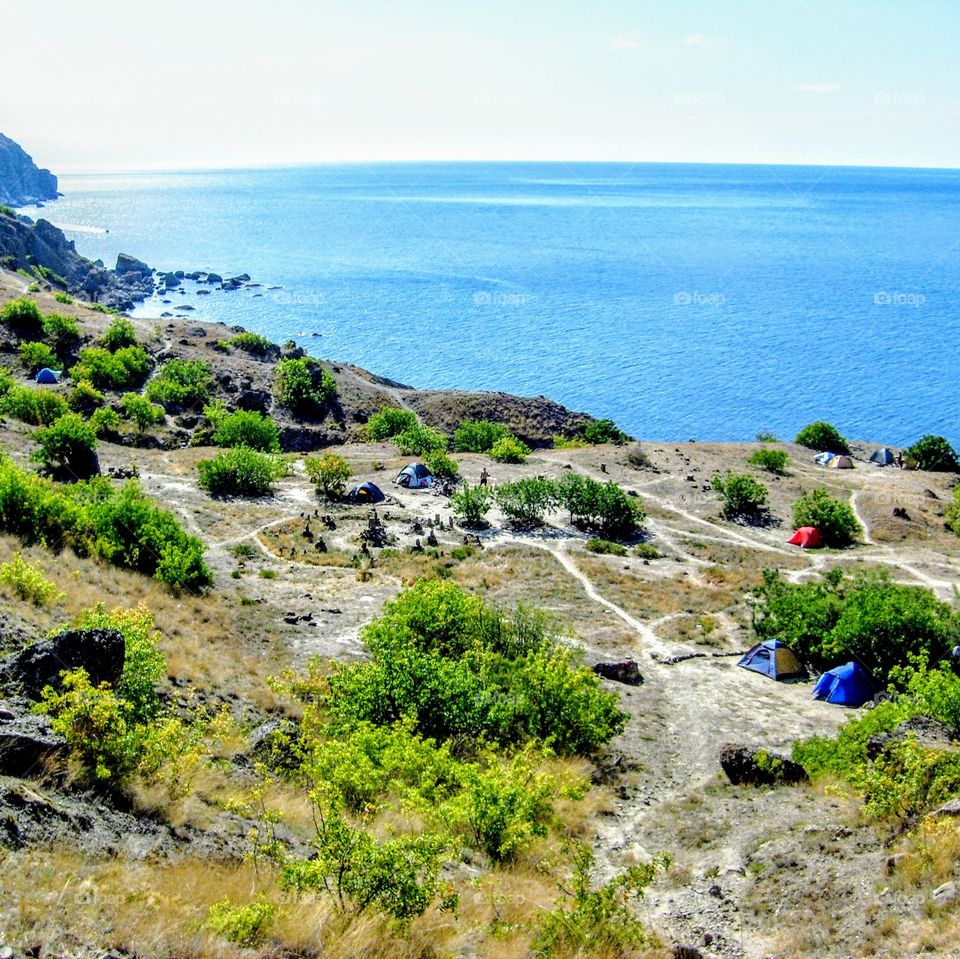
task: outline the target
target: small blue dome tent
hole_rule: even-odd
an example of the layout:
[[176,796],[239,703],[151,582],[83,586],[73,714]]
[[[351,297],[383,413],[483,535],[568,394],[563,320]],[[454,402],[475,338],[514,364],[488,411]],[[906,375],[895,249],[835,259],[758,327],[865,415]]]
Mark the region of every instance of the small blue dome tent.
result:
[[46,384],[53,384],[58,383],[62,375],[62,371],[57,371],[46,368],[42,368],[36,375],[35,379],[37,383]]
[[873,697],[877,688],[870,676],[859,664],[852,661],[822,673],[815,686],[813,693],[815,699],[820,699],[833,704],[844,705],[857,708]]
[[740,666],[777,680],[783,680],[807,675],[803,665],[793,650],[779,640],[774,639],[762,642],[751,648],[738,662]]
[[365,482],[351,490],[347,497],[350,502],[359,503],[378,503],[384,501],[385,497],[382,491],[374,484],[370,482]]

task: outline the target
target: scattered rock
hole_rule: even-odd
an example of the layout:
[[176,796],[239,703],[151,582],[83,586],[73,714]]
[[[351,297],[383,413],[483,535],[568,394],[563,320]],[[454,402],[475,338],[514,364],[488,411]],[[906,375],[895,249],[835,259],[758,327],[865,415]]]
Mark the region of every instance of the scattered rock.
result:
[[673,959],[703,959],[703,955],[699,948],[688,944],[675,944],[672,948],[671,955]]
[[946,906],[952,903],[957,899],[958,893],[958,888],[956,882],[952,881],[948,881],[935,889],[931,895],[932,900],[939,906]]
[[622,661],[610,662],[598,662],[592,666],[594,673],[606,679],[629,685],[637,686],[644,682],[636,660],[627,659]]
[[29,711],[29,702],[17,703],[5,703],[0,713],[0,774],[19,778],[38,775],[48,759],[65,754],[67,748],[66,740],[52,731],[48,717],[34,714]]
[[802,766],[785,756],[754,747],[731,743],[726,743],[721,746],[719,757],[720,765],[732,784],[758,786],[802,783],[809,779]]
[[928,715],[920,714],[911,717],[901,723],[893,730],[887,733],[880,733],[870,737],[867,742],[866,748],[867,756],[871,759],[875,759],[889,748],[891,744],[903,741],[909,737],[914,737],[925,749],[954,750],[960,748],[960,733],[954,728]]
[[956,798],[948,801],[942,805],[931,814],[934,818],[960,817],[960,798]]

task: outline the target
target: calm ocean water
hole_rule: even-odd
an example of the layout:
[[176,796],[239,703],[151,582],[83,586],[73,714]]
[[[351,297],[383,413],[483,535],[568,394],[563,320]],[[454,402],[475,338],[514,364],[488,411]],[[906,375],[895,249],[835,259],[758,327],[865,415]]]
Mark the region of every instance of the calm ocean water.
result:
[[161,268],[250,274],[263,288],[171,297],[172,305],[150,302],[139,312],[155,316],[189,302],[196,317],[242,325],[279,341],[295,338],[317,356],[343,360],[420,387],[496,389],[523,394],[546,394],[574,408],[613,418],[635,436],[648,439],[750,439],[760,429],[788,437],[812,418],[828,418],[848,435],[901,445],[928,431],[960,441],[957,377],[960,355],[960,171],[628,164],[501,164],[358,165],[239,171],[61,177],[64,196],[41,214],[67,229],[81,253],[111,264],[121,250]]

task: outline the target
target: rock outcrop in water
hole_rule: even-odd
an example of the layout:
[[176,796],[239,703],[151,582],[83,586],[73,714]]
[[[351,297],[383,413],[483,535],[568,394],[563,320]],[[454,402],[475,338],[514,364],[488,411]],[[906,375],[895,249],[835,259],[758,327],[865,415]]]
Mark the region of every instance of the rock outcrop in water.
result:
[[38,168],[28,154],[16,142],[0,133],[0,204],[12,206],[22,206],[47,200],[57,199],[58,193],[58,178],[48,170]]

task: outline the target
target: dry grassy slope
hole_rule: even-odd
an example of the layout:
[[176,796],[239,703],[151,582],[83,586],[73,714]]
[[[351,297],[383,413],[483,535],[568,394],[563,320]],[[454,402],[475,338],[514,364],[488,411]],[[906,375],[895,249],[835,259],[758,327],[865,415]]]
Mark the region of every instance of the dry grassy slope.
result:
[[[504,393],[420,390],[376,375],[349,364],[325,360],[321,363],[337,380],[338,403],[329,416],[319,421],[301,421],[276,403],[269,410],[283,427],[296,432],[289,440],[292,449],[312,448],[359,438],[361,425],[384,404],[414,409],[426,424],[451,433],[463,418],[489,418],[506,424],[512,431],[533,446],[549,445],[554,434],[571,435],[593,418],[584,413],[574,413],[544,397],[515,397]],[[144,344],[158,360],[174,357],[205,360],[217,376],[215,394],[231,406],[242,389],[271,392],[275,359],[258,359],[237,348],[226,354],[214,348],[218,341],[230,339],[237,331],[224,325],[179,319],[170,321],[134,320]],[[78,302],[68,305],[57,302],[49,288],[33,295],[44,312],[58,312],[77,317],[88,345],[102,333],[113,319]],[[31,282],[18,274],[0,270],[0,305],[23,292]],[[3,339],[0,331],[0,351],[7,352],[7,365],[14,363],[16,343]]]
[[[635,657],[647,682],[636,690],[616,686],[631,722],[612,748],[625,771],[611,796],[598,795],[578,829],[595,843],[600,877],[662,849],[674,855],[675,866],[654,885],[640,910],[670,942],[695,942],[708,956],[748,957],[954,955],[960,942],[951,914],[929,909],[930,889],[942,879],[918,869],[890,878],[883,864],[905,841],[859,824],[856,802],[812,788],[769,790],[733,789],[718,776],[717,749],[727,739],[786,750],[798,737],[832,733],[847,713],[810,699],[809,686],[777,684],[737,668],[728,654],[751,644],[746,597],[766,565],[797,581],[834,567],[886,566],[898,581],[929,586],[948,599],[960,578],[960,541],[942,527],[952,478],[871,467],[859,458],[852,472],[827,471],[812,465],[810,451],[785,443],[793,462],[783,479],[756,473],[771,488],[772,527],[742,527],[722,521],[708,480],[713,471],[742,470],[756,444],[643,444],[654,469],[634,469],[624,447],[537,451],[523,466],[494,465],[485,456],[458,456],[464,476],[473,484],[486,465],[496,483],[531,475],[561,476],[568,470],[614,480],[639,494],[647,508],[649,537],[662,559],[598,557],[584,551],[584,537],[557,514],[540,534],[515,535],[495,512],[481,550],[452,556],[464,534],[447,528],[451,514],[444,498],[396,490],[389,482],[403,462],[388,444],[344,445],[356,481],[371,479],[394,495],[379,511],[398,552],[380,555],[368,578],[358,578],[348,564],[367,519],[363,510],[318,504],[300,467],[263,501],[213,500],[198,489],[195,466],[204,449],[137,449],[101,444],[103,467],[137,464],[144,487],[205,541],[216,578],[209,596],[177,598],[158,585],[89,560],[30,549],[65,596],[49,610],[29,608],[5,592],[1,630],[12,647],[100,599],[111,605],[144,599],[156,614],[171,677],[252,720],[279,706],[265,679],[314,655],[343,658],[363,655],[358,632],[406,582],[441,572],[493,602],[534,604],[555,613],[589,657]],[[197,931],[206,904],[251,878],[206,862],[108,862],[39,849],[1,854],[11,893],[0,907],[0,922],[17,944],[43,955],[77,953],[77,944],[126,949],[151,958],[176,952],[207,957],[242,954]],[[402,945],[391,939],[370,955],[520,956],[528,954],[522,924],[557,894],[537,871],[539,848],[515,867],[473,884],[464,876],[465,925],[432,914],[414,925]],[[792,500],[818,485],[852,501],[865,526],[864,543],[848,551],[804,553],[786,545]],[[436,399],[342,365],[335,371],[346,406]],[[165,814],[192,826],[222,828],[214,799],[237,785],[215,777]],[[134,890],[135,911],[121,910],[115,927],[96,900],[63,898],[62,869],[104,888]],[[1,448],[25,463],[33,446],[30,428],[12,421],[0,426]],[[288,949],[326,920],[301,903],[285,923]],[[161,332],[176,348],[218,358],[205,344],[223,333],[189,337],[184,322]],[[411,553],[418,522],[441,518],[437,555]],[[311,518],[329,548],[322,565],[304,530],[314,511],[333,515],[334,530]],[[341,944],[330,943],[330,956],[357,955],[383,932],[372,928]],[[76,313],[93,336],[110,319],[40,297],[43,308]],[[307,826],[301,799],[278,793],[299,836]],[[234,353],[227,358],[239,375],[266,375],[266,365]],[[508,942],[489,933],[493,914],[518,925]],[[188,872],[199,892],[187,902],[175,888]],[[19,546],[0,536],[0,562]],[[705,655],[671,665],[666,659],[688,651]],[[0,277],[8,297],[22,278]],[[906,508],[908,519],[893,516],[893,507]],[[149,342],[151,325],[137,324]]]

